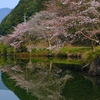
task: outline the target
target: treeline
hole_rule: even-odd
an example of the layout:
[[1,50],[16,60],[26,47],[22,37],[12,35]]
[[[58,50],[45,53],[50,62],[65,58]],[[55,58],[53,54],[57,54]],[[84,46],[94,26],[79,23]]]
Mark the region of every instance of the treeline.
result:
[[31,1],[27,0],[20,0],[19,4],[14,8],[16,9],[13,9],[11,13],[7,16],[6,16],[2,22],[1,21],[0,28],[0,35],[4,35],[9,34],[13,31],[13,26],[15,26],[20,23],[24,21],[24,18],[23,18],[25,14],[27,17],[27,19],[31,16],[37,12],[38,12],[43,9],[45,9],[44,2],[45,1],[47,0],[29,0]]

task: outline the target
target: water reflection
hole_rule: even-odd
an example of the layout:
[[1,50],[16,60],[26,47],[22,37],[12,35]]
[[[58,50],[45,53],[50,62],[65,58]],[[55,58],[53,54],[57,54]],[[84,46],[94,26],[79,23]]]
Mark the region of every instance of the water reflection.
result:
[[2,81],[2,80],[1,76],[2,78],[2,73],[0,71],[0,100],[19,100],[17,96],[11,91],[6,87]]
[[1,76],[2,74],[2,72],[0,72],[0,91],[3,90],[8,90],[8,88],[3,84]]
[[0,100],[19,100],[17,96],[15,96],[15,95],[12,91],[8,90],[0,90]]
[[[97,80],[96,78],[92,78],[86,74],[81,71],[81,66],[74,64],[69,64],[71,63],[61,64],[56,62],[59,60],[49,59],[48,61],[47,57],[44,61],[46,62],[43,62],[43,59],[39,61],[39,60],[32,58],[28,59],[17,60],[11,61],[13,63],[7,63],[0,66],[3,72],[2,79],[3,77],[3,81],[8,88],[16,93],[20,100],[86,100],[99,100],[100,98],[100,86],[99,81],[95,81]],[[12,100],[17,100],[15,99],[14,99]],[[9,85],[8,83],[9,80]],[[8,61],[7,59],[6,61]]]

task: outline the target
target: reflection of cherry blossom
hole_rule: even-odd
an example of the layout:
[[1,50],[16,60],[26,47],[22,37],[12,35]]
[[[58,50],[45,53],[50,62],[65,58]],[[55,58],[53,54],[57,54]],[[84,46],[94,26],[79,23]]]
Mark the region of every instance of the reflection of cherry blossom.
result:
[[[20,65],[16,65],[11,67],[11,65],[4,68],[3,67],[3,72],[9,73],[7,74],[11,77],[9,78],[12,79],[16,82],[16,85],[14,86],[19,86],[24,89],[28,92],[31,92],[32,95],[37,97],[40,100],[47,100],[45,99],[52,100],[65,100],[64,96],[61,95],[62,90],[64,87],[66,83],[69,79],[73,78],[70,71],[68,70],[64,70],[64,71],[56,66],[56,65],[51,62],[53,61],[49,62],[44,62],[46,63],[41,62],[33,63],[30,60],[29,63],[25,66],[24,66],[21,68]],[[24,68],[26,69],[21,69],[23,68]],[[27,66],[28,65],[30,66]]]

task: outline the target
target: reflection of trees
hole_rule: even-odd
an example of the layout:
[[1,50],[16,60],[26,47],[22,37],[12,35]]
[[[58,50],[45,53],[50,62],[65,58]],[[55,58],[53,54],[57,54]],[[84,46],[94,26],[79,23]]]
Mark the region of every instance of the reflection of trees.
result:
[[[5,68],[5,70],[10,76],[10,78],[15,80],[16,82],[16,86],[19,86],[24,89],[28,91],[26,92],[31,92],[34,96],[38,97],[39,100],[64,100],[64,97],[61,95],[62,89],[64,86],[66,82],[69,78],[72,78],[72,76],[68,74],[68,71],[64,71],[61,69],[57,67],[51,62],[41,63],[43,62],[33,63],[30,64],[31,61],[29,61],[28,65],[31,65],[31,67],[27,66],[25,70],[24,71],[20,71],[23,69],[21,69],[17,72],[16,70],[12,70],[12,68],[7,68],[7,71]],[[19,68],[18,66],[18,69],[16,65],[16,69],[18,70]]]
[[[54,64],[52,61],[43,63],[44,62],[39,62],[33,63],[31,59],[31,57],[29,61],[26,65],[27,59],[23,64],[21,63],[25,60],[16,61],[20,63],[21,64],[16,63],[12,65],[10,64],[9,63],[6,67],[2,67],[1,65],[3,71],[4,71],[11,77],[8,79],[12,79],[14,80],[16,85],[14,86],[17,88],[16,86],[18,86],[21,88],[26,90],[27,94],[29,94],[31,93],[33,97],[37,97],[38,99],[39,100],[71,100],[71,98],[74,100],[79,100],[80,97],[81,99],[82,100],[94,100],[97,96],[99,99],[100,93],[100,89],[99,85],[100,84],[96,84],[95,80],[96,81],[100,82],[100,77],[99,80],[95,79],[94,79],[88,76],[83,77],[83,74],[80,74],[78,69],[76,70],[75,66],[73,66],[71,67],[70,65],[66,66],[63,64]],[[74,77],[73,79],[71,73],[72,73]],[[26,99],[29,100],[34,100],[32,99]],[[70,69],[71,71],[71,72],[69,71]],[[8,82],[7,80],[6,82]],[[21,100],[23,100],[22,98]],[[76,71],[78,72],[75,72]],[[68,80],[69,79],[71,80]]]
[[62,95],[64,95],[67,100],[100,100],[100,84],[98,84],[93,80],[94,79],[89,77],[89,76],[82,77],[84,76],[81,74],[76,73],[74,76],[74,78],[68,81],[63,90]]
[[[32,75],[27,74],[30,76],[26,76],[29,78],[26,78],[31,80],[27,80],[31,82],[29,83],[32,83],[32,86],[28,87],[31,92],[40,99],[44,100],[48,99],[49,100],[62,100],[62,99],[64,100],[64,97],[61,96],[61,91],[65,84],[67,80],[67,79],[72,78],[70,74],[69,76],[66,72],[61,76],[62,70],[53,65],[53,63],[52,62],[48,63],[43,63],[37,62],[39,63],[34,63],[33,65],[33,69],[31,69],[32,74],[31,72],[30,74]],[[30,68],[29,71],[30,73]],[[28,69],[27,72],[28,74]]]
[[29,62],[28,62],[26,67],[30,69],[32,69],[33,65],[31,59],[31,58],[30,56]]

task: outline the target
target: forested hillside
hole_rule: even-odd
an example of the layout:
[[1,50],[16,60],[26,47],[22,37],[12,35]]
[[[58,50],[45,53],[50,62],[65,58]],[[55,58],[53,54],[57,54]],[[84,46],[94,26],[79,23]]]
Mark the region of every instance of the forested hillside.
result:
[[26,15],[27,17],[28,18],[37,12],[38,12],[43,9],[44,9],[44,6],[43,5],[45,0],[29,0],[31,1],[27,0],[20,0],[19,4],[14,8],[16,9],[13,9],[11,13],[1,22],[0,27],[0,34],[3,35],[10,34],[12,32],[13,28],[12,26],[15,26],[20,23],[24,21],[24,20],[23,16]]

